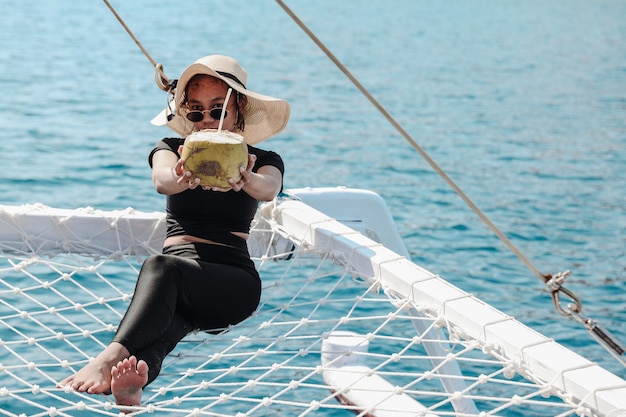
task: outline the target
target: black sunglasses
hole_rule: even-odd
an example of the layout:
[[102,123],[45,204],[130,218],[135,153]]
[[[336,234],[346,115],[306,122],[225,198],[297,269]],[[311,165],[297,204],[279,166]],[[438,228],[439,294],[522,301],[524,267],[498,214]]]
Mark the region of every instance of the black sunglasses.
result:
[[186,117],[190,122],[196,123],[202,121],[204,118],[205,112],[209,114],[212,119],[219,120],[222,116],[223,111],[225,119],[228,115],[228,111],[224,110],[222,105],[215,105],[212,109],[208,110],[195,110],[187,112]]

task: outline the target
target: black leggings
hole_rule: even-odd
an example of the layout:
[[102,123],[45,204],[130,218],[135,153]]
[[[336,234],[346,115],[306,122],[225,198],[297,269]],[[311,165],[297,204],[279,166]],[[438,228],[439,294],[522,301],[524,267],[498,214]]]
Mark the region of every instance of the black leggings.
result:
[[149,366],[148,385],[156,378],[167,354],[173,350],[179,341],[192,331],[197,330],[218,332],[249,317],[258,306],[261,292],[261,281],[243,241],[239,248],[199,243],[171,246],[164,249],[163,254],[150,256],[144,261],[136,285],[134,295],[112,341],[120,343],[139,359],[145,360]]

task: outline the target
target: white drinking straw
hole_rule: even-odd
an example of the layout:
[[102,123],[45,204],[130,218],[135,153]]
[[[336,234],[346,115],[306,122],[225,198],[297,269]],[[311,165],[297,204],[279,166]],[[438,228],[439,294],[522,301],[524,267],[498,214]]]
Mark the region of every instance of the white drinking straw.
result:
[[229,88],[226,96],[224,104],[222,110],[218,127],[218,132],[220,132],[222,128],[223,123],[226,112],[226,110],[228,103],[232,90],[232,88]]

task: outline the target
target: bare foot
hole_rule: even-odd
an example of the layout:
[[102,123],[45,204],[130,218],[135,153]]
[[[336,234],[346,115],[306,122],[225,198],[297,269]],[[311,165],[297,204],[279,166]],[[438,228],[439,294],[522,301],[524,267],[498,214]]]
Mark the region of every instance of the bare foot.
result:
[[59,387],[68,386],[77,391],[93,394],[108,393],[111,388],[111,369],[116,363],[129,355],[128,350],[121,344],[113,342],[94,359],[73,375],[60,382]]
[[148,379],[148,366],[146,362],[142,360],[138,361],[135,355],[121,361],[111,369],[111,390],[117,405],[134,406],[141,404],[142,390],[146,384]]

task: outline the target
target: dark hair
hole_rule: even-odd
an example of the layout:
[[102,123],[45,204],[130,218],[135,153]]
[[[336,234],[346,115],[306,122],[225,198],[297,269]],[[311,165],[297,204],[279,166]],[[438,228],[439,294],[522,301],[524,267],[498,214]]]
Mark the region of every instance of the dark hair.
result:
[[[243,132],[245,127],[245,122],[242,109],[247,106],[247,97],[243,94],[235,90],[235,103],[237,111],[237,119],[235,125],[240,132]],[[241,108],[240,108],[240,99],[241,101]]]

